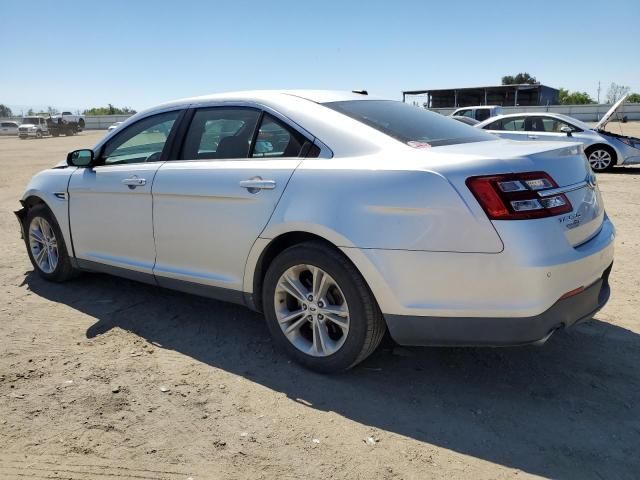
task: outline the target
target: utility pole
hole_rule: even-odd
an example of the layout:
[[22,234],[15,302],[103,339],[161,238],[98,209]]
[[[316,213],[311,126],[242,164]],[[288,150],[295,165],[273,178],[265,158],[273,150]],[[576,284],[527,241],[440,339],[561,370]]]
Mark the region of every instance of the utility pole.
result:
[[598,81],[597,98],[597,103],[600,104],[600,94],[601,88],[600,81]]

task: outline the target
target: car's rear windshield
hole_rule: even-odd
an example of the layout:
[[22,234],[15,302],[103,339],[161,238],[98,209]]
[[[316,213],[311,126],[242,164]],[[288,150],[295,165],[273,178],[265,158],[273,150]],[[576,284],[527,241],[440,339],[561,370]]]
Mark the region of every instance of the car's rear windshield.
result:
[[437,113],[431,112],[421,107],[413,106],[402,102],[389,100],[353,100],[349,101],[328,102],[323,105],[350,117],[376,129],[402,142],[412,146],[423,143],[433,147],[464,143],[495,140],[495,136]]

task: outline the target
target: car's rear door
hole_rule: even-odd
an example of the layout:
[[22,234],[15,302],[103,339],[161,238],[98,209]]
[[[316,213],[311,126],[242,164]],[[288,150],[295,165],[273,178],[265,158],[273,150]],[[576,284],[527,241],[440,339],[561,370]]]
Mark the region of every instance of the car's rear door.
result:
[[513,117],[504,117],[496,120],[483,127],[483,129],[502,138],[506,138],[514,140],[529,140],[525,126],[525,116],[515,116]]
[[154,272],[158,283],[168,287],[194,291],[223,298],[228,294],[238,295],[241,290],[246,259],[253,244],[267,223],[292,174],[309,144],[309,140],[282,121],[255,108],[222,106],[197,109],[194,113],[177,160],[164,163],[157,173],[153,189],[153,214],[157,257]]
[[151,279],[156,255],[153,236],[151,191],[154,177],[162,161],[180,112],[170,111],[142,119],[128,127],[108,141],[98,153],[100,165],[90,168],[82,168],[75,171],[71,177],[68,189],[70,222],[75,256],[88,268],[96,268],[103,265],[124,270],[117,270],[120,274],[143,280],[145,274]]

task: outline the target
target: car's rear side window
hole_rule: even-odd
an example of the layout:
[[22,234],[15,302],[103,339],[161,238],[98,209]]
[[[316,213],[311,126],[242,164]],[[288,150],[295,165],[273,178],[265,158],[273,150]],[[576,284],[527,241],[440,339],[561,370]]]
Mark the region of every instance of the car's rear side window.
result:
[[398,101],[384,100],[352,100],[346,101],[324,103],[323,105],[359,121],[404,143],[416,142],[427,143],[432,147],[455,144],[482,141],[496,140],[496,137],[473,127],[436,113]]
[[265,113],[259,128],[251,156],[260,158],[269,157],[300,157],[303,149],[308,142],[304,137],[270,115]]
[[525,117],[516,117],[514,118],[506,118],[502,120],[502,130],[515,131],[525,131]]
[[499,119],[481,128],[488,130],[503,130],[502,121],[502,119]]
[[487,108],[476,109],[476,116],[475,118],[479,121],[483,121],[489,118],[490,116],[490,110]]
[[248,157],[249,150],[260,115],[260,111],[256,109],[240,107],[214,107],[200,109],[195,112],[185,139],[180,158],[185,160],[208,159],[236,159]]

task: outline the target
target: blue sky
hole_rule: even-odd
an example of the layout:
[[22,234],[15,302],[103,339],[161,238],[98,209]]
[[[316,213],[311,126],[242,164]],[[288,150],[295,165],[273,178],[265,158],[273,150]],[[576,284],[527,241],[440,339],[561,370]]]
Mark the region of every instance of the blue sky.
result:
[[438,88],[499,84],[502,75],[526,71],[547,85],[585,91],[596,97],[598,80],[603,84],[603,96],[611,82],[627,85],[640,93],[640,0],[526,2],[514,1],[367,1],[220,1],[106,0],[102,1],[32,0],[26,3],[15,1],[0,3],[3,45],[0,49],[0,101],[17,109],[50,105],[67,110],[110,104],[142,109],[174,98],[240,89],[293,88],[365,89],[382,96],[399,99],[403,89]]

